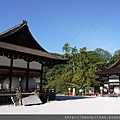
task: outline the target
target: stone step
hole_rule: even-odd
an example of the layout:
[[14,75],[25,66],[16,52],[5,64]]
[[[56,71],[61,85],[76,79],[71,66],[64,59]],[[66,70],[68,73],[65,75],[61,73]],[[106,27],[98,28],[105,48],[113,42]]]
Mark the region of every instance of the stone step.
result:
[[42,102],[38,96],[36,95],[30,95],[30,96],[22,98],[22,104],[26,106],[26,105],[30,105],[41,104]]

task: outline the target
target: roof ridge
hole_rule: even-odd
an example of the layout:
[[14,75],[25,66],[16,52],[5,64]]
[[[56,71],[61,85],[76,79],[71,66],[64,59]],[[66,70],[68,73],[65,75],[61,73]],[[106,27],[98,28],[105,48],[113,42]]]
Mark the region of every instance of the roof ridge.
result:
[[13,32],[17,29],[23,27],[25,25],[27,25],[27,21],[26,20],[22,20],[22,22],[6,30],[1,33],[0,34],[0,38],[1,36],[13,31]]

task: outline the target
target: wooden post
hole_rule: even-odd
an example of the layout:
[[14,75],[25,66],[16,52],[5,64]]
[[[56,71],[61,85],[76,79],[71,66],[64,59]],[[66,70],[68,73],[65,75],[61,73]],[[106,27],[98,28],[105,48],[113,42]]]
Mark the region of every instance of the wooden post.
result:
[[23,77],[19,78],[19,86],[20,84],[19,89],[19,105],[22,105],[22,99],[21,88],[22,88],[21,83],[22,78]]
[[28,92],[29,80],[29,61],[27,61],[27,65],[26,78],[26,91]]
[[108,77],[108,94],[110,94],[110,86],[109,79],[109,75]]
[[120,75],[119,78],[119,95],[118,95],[120,98]]
[[41,64],[41,68],[40,81],[40,91],[42,91],[42,85],[43,73],[43,64]]
[[13,64],[13,57],[11,57],[10,65],[9,76],[9,89],[11,92],[12,80],[12,76]]

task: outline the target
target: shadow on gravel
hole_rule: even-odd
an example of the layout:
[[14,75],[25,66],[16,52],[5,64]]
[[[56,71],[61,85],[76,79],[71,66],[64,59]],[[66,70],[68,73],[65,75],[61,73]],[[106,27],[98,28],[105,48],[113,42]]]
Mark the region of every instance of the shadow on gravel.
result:
[[83,96],[70,96],[60,95],[56,95],[56,99],[57,101],[70,100],[83,99],[95,98],[96,97]]

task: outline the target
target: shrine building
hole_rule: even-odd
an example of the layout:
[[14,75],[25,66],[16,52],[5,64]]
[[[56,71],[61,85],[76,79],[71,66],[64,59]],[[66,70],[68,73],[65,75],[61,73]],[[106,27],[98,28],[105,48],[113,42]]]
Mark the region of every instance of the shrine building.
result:
[[115,94],[120,95],[120,59],[118,59],[115,63],[106,69],[101,71],[96,72],[95,74],[99,76],[99,80],[103,82],[104,84],[103,88],[103,92],[107,94]]
[[[35,40],[30,31],[26,21],[24,19],[21,23],[1,33],[0,34],[0,101],[6,96],[14,96],[16,92],[16,88],[21,90],[21,94],[25,93],[28,94],[32,92],[33,90],[38,89],[39,89],[39,93],[42,94],[43,90],[43,67],[46,66],[53,66],[59,64],[66,64],[68,60],[67,58],[63,58],[58,56],[56,56],[50,53],[40,46],[38,42]],[[36,85],[36,79],[34,78],[39,78],[39,85]]]

